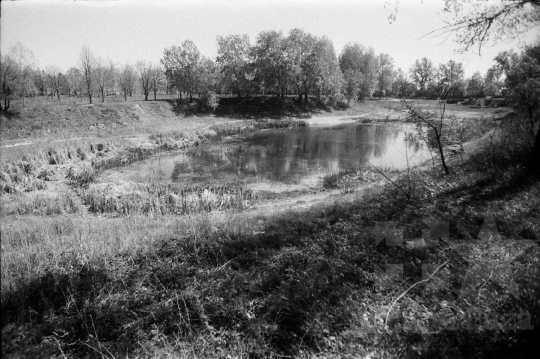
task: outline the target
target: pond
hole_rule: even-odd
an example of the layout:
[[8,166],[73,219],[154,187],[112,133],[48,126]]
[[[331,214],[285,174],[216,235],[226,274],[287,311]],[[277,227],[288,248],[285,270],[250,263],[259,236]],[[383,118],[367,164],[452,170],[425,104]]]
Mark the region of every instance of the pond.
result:
[[416,139],[411,139],[408,135],[416,133],[414,126],[397,123],[373,124],[348,123],[335,126],[312,126],[283,129],[262,130],[239,138],[228,138],[218,143],[206,144],[179,152],[159,154],[151,158],[128,166],[107,171],[102,176],[102,181],[111,181],[120,180],[145,183],[150,182],[209,183],[237,183],[260,189],[271,184],[276,190],[281,186],[290,189],[316,187],[323,175],[349,169],[361,169],[369,166],[368,161],[379,168],[392,169],[401,169],[417,164],[430,158],[427,150],[422,142]]

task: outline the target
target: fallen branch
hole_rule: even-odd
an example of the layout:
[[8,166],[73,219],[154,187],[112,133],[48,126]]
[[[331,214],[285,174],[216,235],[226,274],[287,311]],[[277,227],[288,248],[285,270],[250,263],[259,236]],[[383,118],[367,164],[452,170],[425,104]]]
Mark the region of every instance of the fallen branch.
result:
[[385,178],[389,181],[397,188],[402,191],[405,196],[410,200],[411,198],[410,194],[405,191],[402,187],[398,185],[391,179],[382,171],[371,163],[372,162],[367,161],[368,164],[370,165],[379,173]]
[[429,277],[413,284],[393,301],[387,313],[385,320],[385,330],[386,330],[389,335],[390,333],[387,324],[389,316],[395,304],[411,290],[415,287],[423,283],[427,282],[441,269],[449,262],[447,261],[435,269],[435,270]]

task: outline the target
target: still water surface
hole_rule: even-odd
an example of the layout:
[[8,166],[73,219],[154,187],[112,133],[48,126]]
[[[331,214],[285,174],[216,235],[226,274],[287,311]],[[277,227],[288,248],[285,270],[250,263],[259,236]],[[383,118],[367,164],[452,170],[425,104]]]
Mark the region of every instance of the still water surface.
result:
[[222,182],[251,184],[258,183],[278,183],[290,185],[316,186],[323,174],[334,173],[344,169],[369,167],[367,161],[379,167],[391,169],[401,169],[407,167],[407,158],[410,165],[414,165],[428,159],[429,154],[421,141],[408,139],[407,135],[415,133],[415,128],[408,125],[394,123],[386,124],[365,124],[349,123],[330,127],[314,126],[275,130],[263,130],[241,138],[230,138],[219,143],[207,144],[180,152],[158,155],[147,160],[138,162],[126,167],[109,171],[104,174],[103,180],[121,180],[137,182],[168,182],[195,183]]

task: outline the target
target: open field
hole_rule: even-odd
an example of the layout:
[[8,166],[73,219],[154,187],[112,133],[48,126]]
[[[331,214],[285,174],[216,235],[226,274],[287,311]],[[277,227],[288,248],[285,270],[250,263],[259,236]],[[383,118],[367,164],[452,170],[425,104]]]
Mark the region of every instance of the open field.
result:
[[[24,109],[14,103],[15,113],[1,119],[1,212],[2,357],[44,357],[209,357],[265,358],[270,357],[351,357],[460,358],[525,357],[539,348],[536,339],[540,328],[540,246],[523,241],[540,239],[540,187],[537,174],[524,166],[527,137],[520,135],[519,116],[504,108],[472,108],[448,105],[447,112],[459,118],[447,122],[449,138],[461,137],[462,153],[447,145],[451,175],[443,176],[438,165],[432,163],[398,172],[348,170],[322,177],[319,193],[261,202],[254,191],[229,185],[189,186],[170,184],[96,183],[101,170],[142,159],[160,151],[188,148],[229,136],[265,129],[306,125],[304,121],[338,122],[348,118],[381,122],[403,118],[394,100],[372,100],[339,111],[323,105],[297,106],[291,101],[279,107],[274,98],[239,100],[227,97],[215,114],[199,113],[191,103],[170,98],[154,101],[116,101],[83,106],[71,98],[60,104],[27,101]],[[488,265],[500,254],[514,258],[509,275],[516,279],[511,287],[494,274],[469,287],[462,285],[477,264]],[[421,241],[432,222],[448,222],[448,233],[434,246]],[[496,231],[511,244],[478,235],[488,215],[496,220]],[[387,223],[393,223],[403,236],[403,246],[390,246]],[[465,240],[478,245],[465,255],[457,249]],[[392,278],[390,264],[402,264],[402,277]],[[424,108],[438,106],[435,101],[419,101]],[[430,282],[414,285],[431,274]]]

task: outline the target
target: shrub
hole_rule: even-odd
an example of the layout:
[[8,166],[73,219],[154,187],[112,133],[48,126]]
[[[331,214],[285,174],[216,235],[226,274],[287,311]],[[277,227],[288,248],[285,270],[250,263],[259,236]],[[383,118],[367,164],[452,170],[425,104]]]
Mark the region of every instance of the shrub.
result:
[[81,164],[73,165],[69,170],[67,177],[71,185],[74,186],[84,188],[88,188],[89,184],[94,183],[96,176],[96,171],[91,165],[86,163]]
[[208,92],[201,97],[199,105],[200,105],[201,110],[206,110],[213,111],[217,108],[219,104],[219,100],[217,96],[214,92]]

